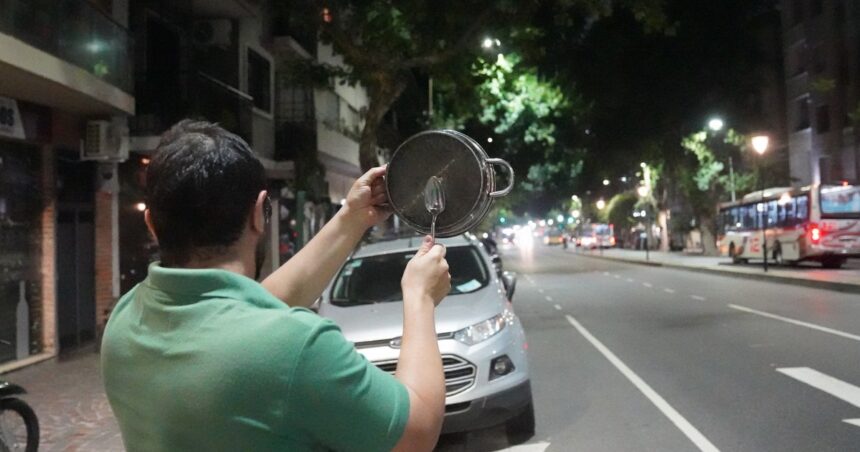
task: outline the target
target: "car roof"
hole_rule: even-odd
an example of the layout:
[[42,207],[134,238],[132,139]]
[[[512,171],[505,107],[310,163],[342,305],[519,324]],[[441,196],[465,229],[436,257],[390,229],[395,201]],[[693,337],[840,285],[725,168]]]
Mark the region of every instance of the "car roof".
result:
[[[365,244],[355,251],[352,257],[357,258],[385,254],[414,251],[419,248],[423,240],[423,236],[415,236],[387,240]],[[449,238],[437,238],[437,243],[441,244],[447,247],[469,246],[477,243],[477,239],[472,234],[466,234]]]

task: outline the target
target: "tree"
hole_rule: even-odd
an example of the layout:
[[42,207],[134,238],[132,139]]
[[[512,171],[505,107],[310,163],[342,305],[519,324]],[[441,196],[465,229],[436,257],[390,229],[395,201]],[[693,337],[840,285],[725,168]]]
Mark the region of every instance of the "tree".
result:
[[330,0],[317,2],[277,3],[283,15],[288,8],[293,26],[320,31],[320,37],[342,55],[349,69],[323,68],[331,75],[344,75],[349,82],[359,82],[368,90],[369,100],[360,139],[360,164],[364,170],[377,164],[377,132],[385,116],[419,71],[440,79],[457,79],[470,70],[471,63],[480,52],[480,38],[487,34],[507,37],[514,44],[533,47],[528,54],[541,55],[542,42],[553,30],[533,26],[549,11],[553,14],[552,24],[569,32],[574,28],[580,31],[595,19],[609,15],[618,7],[629,9],[646,28],[659,27],[666,22],[660,8],[663,0],[624,0],[606,1],[584,0],[498,0],[432,2],[413,0],[395,2],[388,0]]
[[732,180],[726,169],[725,161],[730,157],[727,153],[732,152],[737,156],[745,149],[746,137],[729,128],[722,141],[726,145],[724,153],[717,153],[713,144],[709,143],[709,134],[705,131],[696,132],[683,138],[681,144],[692,159],[688,159],[688,165],[679,165],[682,192],[686,195],[700,228],[705,254],[712,255],[716,254],[716,219],[717,209],[720,202],[728,201],[728,194],[732,189],[742,192],[753,188],[757,180],[754,172],[736,171]]

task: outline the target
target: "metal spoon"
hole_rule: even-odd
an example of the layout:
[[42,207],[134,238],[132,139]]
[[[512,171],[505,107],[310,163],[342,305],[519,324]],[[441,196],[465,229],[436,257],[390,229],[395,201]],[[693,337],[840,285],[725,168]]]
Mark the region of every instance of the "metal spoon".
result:
[[437,218],[445,209],[445,196],[443,186],[443,180],[437,176],[431,176],[425,186],[424,193],[425,208],[432,215],[431,232],[431,236],[435,244],[436,224]]

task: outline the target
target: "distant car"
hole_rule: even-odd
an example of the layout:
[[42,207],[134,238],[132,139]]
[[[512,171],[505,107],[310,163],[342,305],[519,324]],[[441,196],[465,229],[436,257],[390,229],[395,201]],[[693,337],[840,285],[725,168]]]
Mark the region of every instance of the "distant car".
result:
[[564,237],[561,231],[553,229],[550,229],[545,232],[543,239],[543,243],[546,245],[560,245],[564,243]]
[[[462,236],[438,241],[447,247],[446,258],[450,266],[452,290],[436,309],[436,326],[445,375],[447,397],[443,433],[448,433],[479,429],[504,423],[509,437],[513,440],[521,440],[534,435],[534,414],[524,331],[510,301],[516,285],[516,276],[510,273],[499,274],[493,270],[491,258],[479,241]],[[340,326],[346,338],[354,343],[358,351],[382,370],[395,373],[402,333],[402,297],[400,283],[404,268],[421,243],[421,237],[381,242],[363,246],[349,259],[324,293],[319,305],[320,315],[330,318]]]

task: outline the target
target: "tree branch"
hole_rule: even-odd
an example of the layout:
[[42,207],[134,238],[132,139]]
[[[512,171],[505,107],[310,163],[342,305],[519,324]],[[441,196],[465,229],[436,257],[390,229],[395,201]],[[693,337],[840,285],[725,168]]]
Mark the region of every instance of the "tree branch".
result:
[[407,59],[397,65],[403,69],[412,69],[420,67],[425,67],[443,63],[459,53],[473,42],[478,33],[491,18],[496,11],[491,8],[486,8],[478,17],[466,30],[455,44],[444,50],[431,54]]

